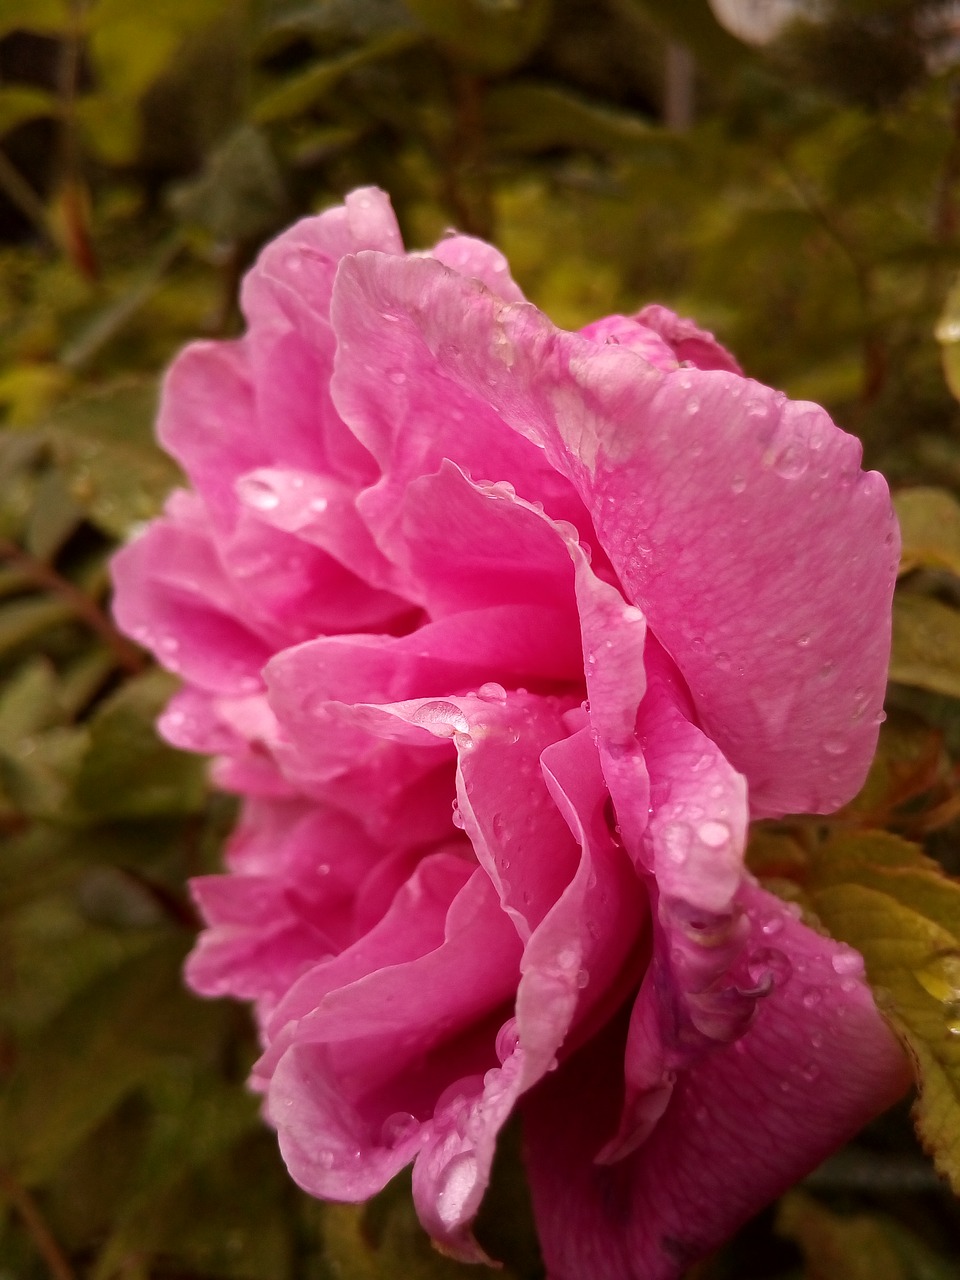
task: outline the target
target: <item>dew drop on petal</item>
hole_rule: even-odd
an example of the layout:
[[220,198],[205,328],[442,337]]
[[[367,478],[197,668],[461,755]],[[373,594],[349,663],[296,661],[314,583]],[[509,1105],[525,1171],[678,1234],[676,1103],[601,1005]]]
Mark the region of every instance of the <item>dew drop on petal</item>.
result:
[[772,981],[775,986],[782,986],[791,976],[793,968],[789,959],[782,951],[771,948],[764,948],[757,951],[750,959],[747,970],[752,981],[759,987],[766,981]]
[[712,820],[702,823],[697,830],[697,835],[701,843],[709,848],[718,849],[724,845],[730,838],[731,833],[728,824],[718,821]]
[[453,1157],[442,1170],[438,1178],[437,1211],[442,1222],[449,1227],[455,1226],[462,1217],[464,1206],[476,1184],[479,1172],[477,1159],[474,1153],[467,1151]]
[[420,1123],[413,1114],[405,1112],[394,1112],[383,1123],[381,1134],[381,1145],[385,1147],[395,1147],[410,1137],[420,1129]]
[[831,965],[835,973],[839,975],[848,975],[862,972],[863,964],[861,955],[851,948],[845,948],[831,956]]
[[516,1018],[512,1017],[503,1024],[498,1033],[496,1040],[496,1054],[501,1064],[514,1054],[518,1047],[519,1037]]
[[237,488],[241,500],[249,506],[261,511],[270,511],[276,509],[280,503],[280,496],[273,485],[266,481],[255,476],[246,476],[240,478],[237,483]]

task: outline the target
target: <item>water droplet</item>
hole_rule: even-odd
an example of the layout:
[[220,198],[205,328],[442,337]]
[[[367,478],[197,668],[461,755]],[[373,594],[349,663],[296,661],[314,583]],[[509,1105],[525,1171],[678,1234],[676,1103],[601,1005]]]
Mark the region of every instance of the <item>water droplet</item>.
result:
[[859,953],[851,948],[844,948],[836,953],[830,958],[833,971],[839,975],[862,974],[863,964],[862,958]]
[[399,1145],[419,1130],[421,1124],[413,1114],[405,1112],[396,1112],[387,1117],[383,1124],[381,1134],[381,1145],[385,1147],[394,1147]]
[[662,837],[665,852],[668,859],[676,866],[681,866],[687,861],[691,840],[690,830],[686,823],[680,822],[670,822],[663,828]]
[[815,1082],[821,1074],[821,1070],[818,1064],[813,1061],[809,1061],[801,1070],[802,1078],[809,1083]]
[[715,656],[715,665],[719,670],[726,671],[730,669],[732,665],[730,655],[720,650]]
[[437,736],[452,738],[458,734],[467,736],[470,726],[463,712],[453,703],[438,700],[422,704],[411,716],[411,722],[428,728]]
[[775,472],[785,479],[794,479],[799,477],[807,470],[808,460],[806,447],[800,441],[790,440],[770,455],[769,462]]
[[406,375],[403,371],[397,370],[393,370],[388,373],[388,378],[391,383],[398,386],[403,385],[406,381]]
[[501,1027],[496,1038],[496,1054],[501,1064],[514,1054],[519,1044],[519,1036],[516,1018],[511,1016]]
[[773,936],[781,931],[784,923],[781,917],[775,916],[764,922],[761,928],[761,932],[767,936]]
[[280,496],[272,484],[255,476],[244,476],[237,481],[237,489],[241,500],[249,506],[261,511],[270,511],[276,509],[280,503]]
[[809,633],[804,633],[798,637],[796,643],[799,648],[807,648],[811,641],[811,637]]
[[464,830],[465,825],[464,820],[459,808],[458,802],[454,799],[452,807],[452,820],[454,827],[460,830]]
[[792,974],[792,964],[784,952],[771,948],[764,948],[757,951],[750,959],[747,970],[751,980],[759,987],[769,982],[776,986],[782,986]]
[[927,961],[924,966],[914,971],[914,976],[926,992],[937,1000],[947,1004],[960,1000],[960,952],[953,949],[935,953]]
[[507,694],[503,686],[495,682],[487,682],[480,686],[478,690],[477,696],[481,699],[485,701],[502,703],[506,701]]
[[818,988],[810,987],[803,992],[802,1001],[803,1006],[808,1010],[817,1007],[821,1002],[822,998],[822,994]]
[[581,968],[576,975],[576,984],[578,988],[583,989],[589,984],[590,979],[589,970]]
[[846,754],[848,747],[847,741],[839,737],[829,737],[824,739],[823,746],[826,753],[835,756]]
[[478,1176],[478,1163],[475,1154],[469,1150],[454,1156],[439,1174],[436,1206],[441,1221],[451,1228],[460,1222],[465,1204],[476,1184]]
[[747,480],[741,475],[735,475],[732,480],[730,487],[734,495],[739,495],[743,493],[747,486]]
[[317,1158],[321,1168],[328,1170],[332,1169],[334,1164],[334,1155],[332,1151],[328,1150],[324,1150],[319,1153]]
[[701,843],[712,849],[717,849],[723,846],[729,839],[731,834],[729,826],[725,823],[713,820],[701,824],[697,830],[697,835]]

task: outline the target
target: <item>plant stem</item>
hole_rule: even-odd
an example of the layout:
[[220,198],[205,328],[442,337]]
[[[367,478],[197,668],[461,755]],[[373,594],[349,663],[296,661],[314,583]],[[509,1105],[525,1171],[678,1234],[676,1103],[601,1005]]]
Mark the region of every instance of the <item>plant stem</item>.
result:
[[25,1228],[39,1253],[45,1261],[53,1280],[77,1280],[76,1274],[51,1231],[32,1196],[8,1170],[0,1168],[0,1191],[10,1202],[19,1214]]
[[118,666],[129,674],[137,674],[145,668],[146,661],[138,649],[119,632],[108,616],[92,598],[52,567],[5,537],[0,537],[0,559],[18,568],[37,586],[53,593],[69,604],[75,615],[100,637],[113,656]]

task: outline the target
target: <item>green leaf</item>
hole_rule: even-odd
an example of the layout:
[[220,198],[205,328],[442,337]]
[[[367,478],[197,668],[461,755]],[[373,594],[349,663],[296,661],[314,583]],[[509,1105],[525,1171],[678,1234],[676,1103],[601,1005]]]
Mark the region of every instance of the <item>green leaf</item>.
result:
[[24,541],[26,549],[36,558],[45,562],[51,562],[83,520],[83,512],[73,499],[64,476],[59,470],[49,469],[37,484],[33,502],[27,521]]
[[893,1219],[870,1213],[838,1214],[803,1192],[793,1191],[781,1201],[777,1217],[777,1232],[799,1244],[806,1261],[805,1280],[949,1280],[954,1273],[953,1264],[935,1253],[925,1241]]
[[177,687],[177,682],[161,671],[153,670],[127,681],[118,692],[100,706],[89,724],[89,745],[76,776],[73,799],[79,812],[101,821],[192,813],[201,809],[205,795],[205,763],[197,757],[175,750],[162,742],[156,734],[155,720]]
[[[166,1255],[175,1254],[182,1242],[170,1227],[176,1201],[196,1194],[191,1180],[199,1170],[208,1170],[205,1181],[221,1167],[229,1167],[231,1155],[242,1138],[263,1128],[256,1104],[248,1093],[221,1079],[196,1072],[163,1075],[153,1082],[150,1091],[154,1107],[150,1126],[131,1185],[92,1272],[91,1280],[107,1280],[122,1270],[126,1257],[160,1250]],[[235,1197],[220,1208],[237,1213]],[[263,1221],[259,1211],[250,1225],[255,1231]],[[213,1237],[215,1228],[206,1213],[207,1234]],[[282,1249],[273,1241],[275,1267]],[[251,1270],[248,1274],[268,1274]]]
[[283,178],[265,135],[257,128],[245,124],[209,156],[204,172],[194,181],[178,188],[173,195],[172,202],[180,218],[187,223],[201,228],[218,242],[232,244],[252,242],[276,228],[287,210],[287,198]]
[[168,997],[174,986],[179,989],[179,954],[173,955],[169,948],[158,947],[84,988],[22,1052],[0,1113],[0,1153],[23,1181],[32,1185],[47,1178],[78,1143],[101,1122],[127,1093],[157,1069],[155,1054],[144,1040],[142,1025]]
[[[52,94],[40,89],[18,85],[0,87],[0,139],[21,124],[36,118],[55,116],[60,108],[57,100]],[[2,15],[0,15],[0,32],[4,24]]]
[[900,491],[894,498],[894,505],[900,522],[902,538],[901,574],[919,568],[946,569],[960,577],[960,502],[946,490],[930,487],[917,487]]
[[844,809],[844,814],[855,814],[870,825],[884,825],[898,807],[930,790],[946,768],[943,735],[917,716],[891,706],[887,719],[881,727],[877,750],[866,781],[860,792]]
[[58,462],[65,470],[72,496],[104,532],[115,537],[126,537],[134,524],[157,514],[166,496],[181,478],[175,464],[154,444],[153,431],[157,389],[152,379],[124,378],[95,393],[83,395],[61,405],[48,421],[47,428]]
[[8,679],[0,694],[0,749],[16,749],[23,739],[43,731],[59,723],[63,717],[56,674],[52,666],[46,659],[36,658],[25,663]]
[[894,599],[892,652],[889,672],[890,680],[960,699],[960,612],[932,598],[907,592],[898,592]]
[[447,45],[463,63],[489,73],[502,74],[521,64],[534,50],[543,38],[551,13],[551,0],[511,0],[507,3],[487,0],[406,0],[407,7],[431,36]]
[[33,596],[6,602],[0,608],[0,653],[7,652],[36,639],[45,631],[73,620],[73,610],[70,603],[57,598],[41,596]]
[[416,32],[395,32],[333,58],[317,62],[306,70],[288,78],[262,96],[254,106],[252,117],[256,123],[268,123],[297,116],[324,99],[337,85],[344,76],[366,65],[395,55],[415,45],[419,38]]
[[[824,842],[804,849],[794,842],[794,866],[786,871],[800,881],[802,898],[832,935],[861,951],[877,1003],[909,1050],[917,1074],[919,1093],[915,1114],[919,1134],[939,1171],[960,1191],[960,883],[946,876],[918,847],[886,831],[834,831]],[[751,866],[761,874],[774,868],[769,854],[757,864],[751,856]],[[787,869],[785,856],[781,856],[780,871]]]
[[66,822],[75,821],[77,816],[71,801],[76,776],[87,750],[89,736],[82,728],[54,728],[44,733],[21,739],[6,749],[0,749],[0,781],[6,794],[19,812],[32,818]]
[[678,156],[681,144],[675,136],[666,134],[639,116],[592,103],[575,93],[550,85],[529,81],[513,80],[491,89],[484,100],[484,117],[487,128],[500,147],[524,153],[545,151],[560,147],[576,148],[596,153],[646,147],[668,156]]

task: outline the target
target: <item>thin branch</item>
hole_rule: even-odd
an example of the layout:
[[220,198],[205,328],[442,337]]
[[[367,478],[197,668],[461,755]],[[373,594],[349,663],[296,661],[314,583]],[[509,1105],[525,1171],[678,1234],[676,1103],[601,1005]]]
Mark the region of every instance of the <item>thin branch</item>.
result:
[[48,244],[56,250],[61,250],[62,246],[49,218],[45,205],[31,185],[20,173],[4,152],[0,148],[0,188],[30,221]]
[[821,201],[810,185],[778,148],[773,152],[800,201],[816,219],[850,264],[860,298],[864,321],[863,346],[863,388],[860,399],[865,404],[873,401],[881,389],[887,373],[887,354],[874,328],[874,292],[871,268],[862,258],[842,226]]
[[4,1194],[19,1214],[25,1228],[54,1280],[77,1280],[76,1274],[51,1231],[29,1191],[7,1170],[0,1168],[0,1193]]
[[137,674],[145,669],[146,661],[140,651],[118,631],[109,617],[92,598],[52,567],[8,539],[0,535],[0,559],[20,569],[37,586],[53,593],[69,604],[74,614],[100,637],[113,656],[118,666],[129,674]]

